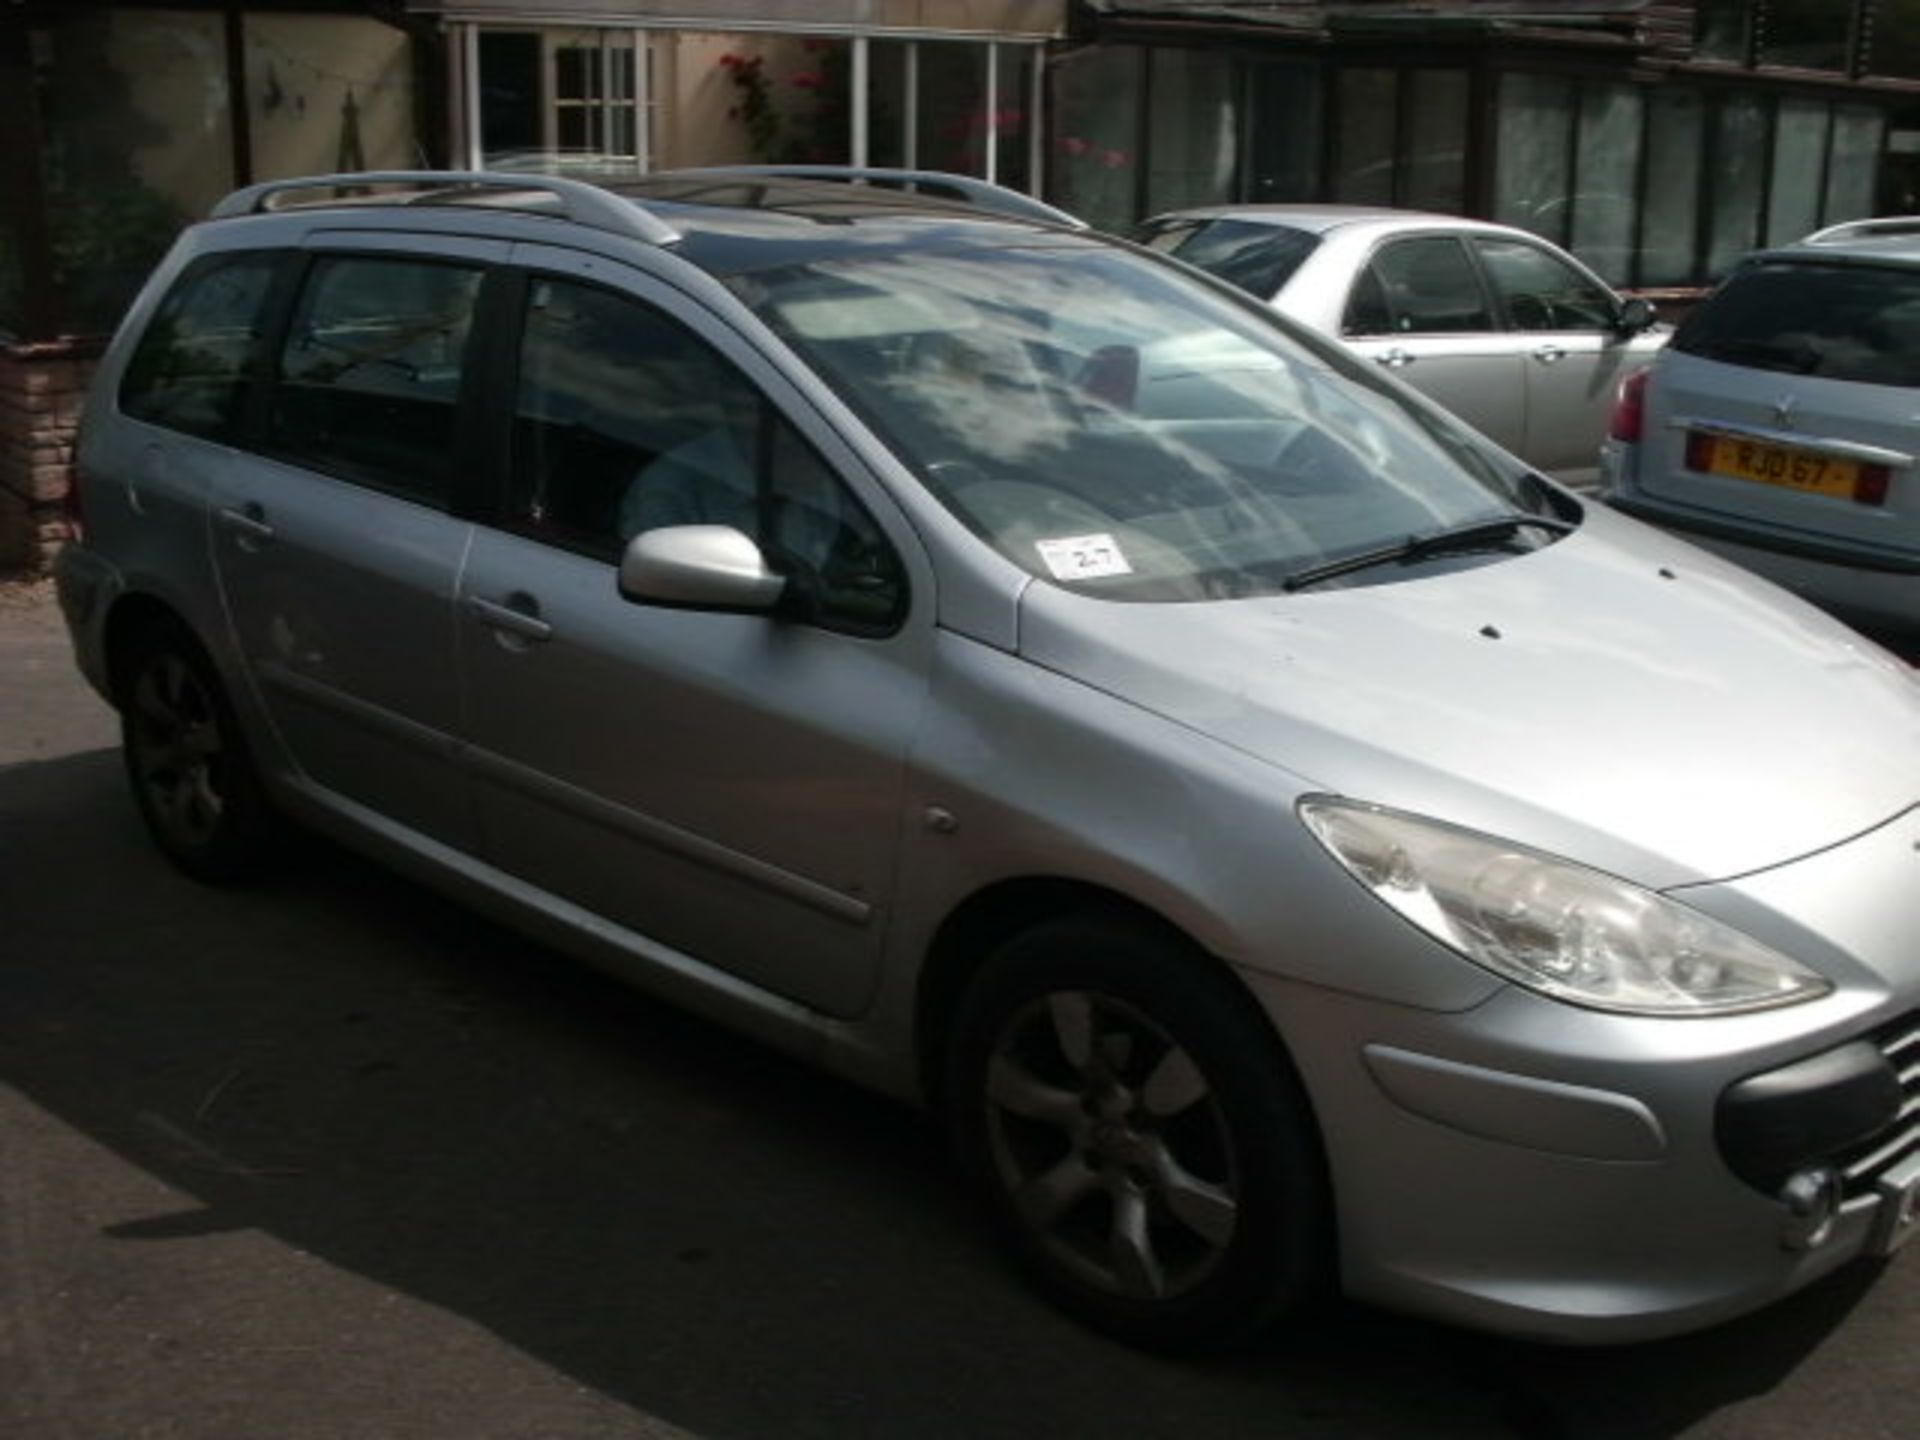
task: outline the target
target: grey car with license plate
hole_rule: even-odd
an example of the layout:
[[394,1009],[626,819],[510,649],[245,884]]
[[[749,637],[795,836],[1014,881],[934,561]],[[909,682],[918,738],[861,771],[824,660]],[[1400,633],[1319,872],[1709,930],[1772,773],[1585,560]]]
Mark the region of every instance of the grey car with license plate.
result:
[[1302,324],[1335,337],[1443,405],[1510,452],[1572,486],[1592,488],[1600,445],[1620,379],[1648,362],[1669,334],[1645,299],[1621,297],[1576,258],[1543,238],[1512,226],[1450,215],[1355,205],[1272,204],[1205,207],[1156,216],[1139,227],[1140,241],[1240,286]]
[[1892,217],[1837,225],[1796,244],[1750,256],[1686,320],[1666,353],[1625,382],[1603,457],[1604,494],[1615,507],[1679,532],[1860,623],[1909,638],[1920,637],[1920,218]]
[[710,171],[602,187],[564,178],[437,174],[287,180],[238,193],[185,233],[133,306],[98,370],[79,449],[85,539],[60,557],[59,588],[83,672],[121,711],[131,790],[161,850],[191,876],[224,882],[258,870],[289,823],[325,831],[655,993],[937,1113],[1011,1256],[1056,1304],[1134,1344],[1190,1349],[1252,1335],[1338,1285],[1358,1298],[1516,1334],[1584,1341],[1647,1339],[1743,1313],[1909,1237],[1920,1173],[1920,682],[1892,657],[1750,574],[1549,483],[1374,367],[1221,284],[992,188],[850,172],[837,181]]

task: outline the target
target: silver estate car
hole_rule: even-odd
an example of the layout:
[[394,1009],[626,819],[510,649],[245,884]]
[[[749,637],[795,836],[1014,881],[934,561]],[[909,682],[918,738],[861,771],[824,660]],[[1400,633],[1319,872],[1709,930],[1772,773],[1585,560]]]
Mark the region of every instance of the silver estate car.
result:
[[1367,362],[1204,275],[977,184],[963,203],[866,184],[707,172],[625,183],[441,173],[282,181],[234,194],[184,234],[132,308],[99,369],[79,449],[86,540],[60,557],[59,591],[85,675],[121,712],[131,789],[160,848],[191,876],[226,881],[258,868],[289,821],[331,834],[649,990],[938,1113],[1012,1256],[1055,1303],[1131,1343],[1185,1349],[1246,1337],[1338,1284],[1361,1299],[1517,1334],[1593,1342],[1661,1336],[1744,1312],[1912,1236],[1920,1187],[1920,683],[1906,666],[1760,579],[1544,480]]
[[1442,404],[1514,454],[1570,485],[1589,489],[1597,477],[1598,452],[1620,379],[1645,364],[1668,337],[1647,300],[1622,298],[1570,254],[1521,229],[1443,214],[1343,205],[1235,205],[1174,212],[1143,222],[1140,241],[1226,279],[1323,334],[1336,337]]
[[1920,216],[1845,223],[1747,259],[1693,312],[1652,367],[1626,378],[1603,458],[1604,494],[1615,507],[1677,531],[1862,624],[1920,637]]

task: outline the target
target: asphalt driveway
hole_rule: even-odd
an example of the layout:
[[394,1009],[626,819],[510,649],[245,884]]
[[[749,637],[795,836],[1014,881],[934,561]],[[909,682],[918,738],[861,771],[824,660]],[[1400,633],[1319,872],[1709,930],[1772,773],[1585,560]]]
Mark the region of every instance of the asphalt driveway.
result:
[[174,876],[145,842],[122,788],[110,716],[73,675],[46,595],[0,591],[0,1435],[66,1440],[600,1440],[677,1435],[749,1440],[807,1437],[1545,1437],[1897,1440],[1920,1434],[1920,1258],[1851,1270],[1759,1317],[1666,1345],[1580,1353],[1517,1345],[1352,1307],[1222,1365],[1178,1364],[1129,1353],[1057,1319],[1005,1274],[950,1182],[937,1135],[914,1115],[657,1005],[352,858],[318,845],[283,876],[252,891],[214,892]]

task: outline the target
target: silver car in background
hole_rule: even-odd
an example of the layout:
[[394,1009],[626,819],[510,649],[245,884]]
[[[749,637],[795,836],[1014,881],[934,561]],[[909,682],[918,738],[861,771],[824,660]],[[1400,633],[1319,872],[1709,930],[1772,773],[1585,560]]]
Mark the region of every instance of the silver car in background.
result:
[[1244,288],[1285,315],[1345,343],[1432,398],[1526,462],[1580,489],[1595,481],[1598,451],[1620,379],[1646,363],[1667,338],[1648,301],[1620,296],[1572,256],[1536,235],[1513,227],[1442,214],[1342,205],[1237,205],[1177,211],[1144,222],[1136,238]]
[[1734,567],[1557,487],[1354,354],[1204,276],[971,181],[966,204],[854,184],[732,172],[592,187],[573,179],[444,174],[326,177],[243,190],[185,233],[134,305],[97,372],[80,446],[86,540],[61,555],[59,589],[83,672],[120,711],[132,792],[160,849],[191,876],[228,881],[258,869],[288,821],[318,828],[654,992],[936,1113],[1012,1257],[1056,1304],[1128,1342],[1184,1350],[1249,1336],[1339,1284],[1356,1297],[1516,1334],[1586,1341],[1648,1339],[1743,1313],[1912,1236],[1920,1187],[1920,681],[1833,620]]
[[1689,317],[1652,367],[1626,380],[1603,460],[1605,495],[1615,507],[1679,532],[1860,623],[1911,639],[1920,635],[1920,219],[1895,217],[1844,224],[1747,259]]

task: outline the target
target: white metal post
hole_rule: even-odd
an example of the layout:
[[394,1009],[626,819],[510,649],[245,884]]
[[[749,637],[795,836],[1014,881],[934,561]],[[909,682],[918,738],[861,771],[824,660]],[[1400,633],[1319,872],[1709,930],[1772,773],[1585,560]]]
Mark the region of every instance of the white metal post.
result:
[[1042,46],[1028,46],[1028,53],[1033,61],[1026,124],[1029,143],[1029,164],[1028,189],[1031,194],[1041,197],[1045,192],[1045,162],[1046,158],[1044,113],[1046,52]]
[[458,69],[455,90],[460,113],[456,121],[457,151],[460,157],[460,167],[475,172],[483,167],[480,96],[481,88],[479,49],[479,27],[471,22],[459,26],[456,45],[449,48]]
[[636,27],[632,35],[634,74],[634,134],[636,171],[646,173],[652,169],[652,146],[651,119],[653,50],[650,31]]
[[919,168],[918,142],[920,42],[908,41],[905,46],[903,159],[906,168]]
[[865,35],[856,35],[851,42],[850,108],[851,114],[850,161],[855,167],[868,165],[869,141],[869,40]]
[[998,110],[998,59],[999,47],[996,42],[987,42],[986,49],[987,83],[985,101],[985,157],[984,178],[990,183],[997,182]]
[[617,38],[617,32],[607,29],[597,31],[597,51],[599,82],[597,113],[598,127],[597,148],[601,162],[611,157],[614,132],[614,116],[613,95],[615,72],[613,43]]

